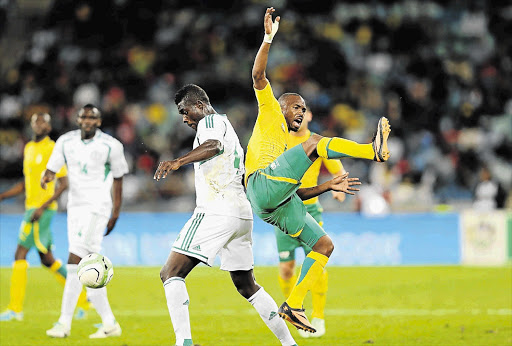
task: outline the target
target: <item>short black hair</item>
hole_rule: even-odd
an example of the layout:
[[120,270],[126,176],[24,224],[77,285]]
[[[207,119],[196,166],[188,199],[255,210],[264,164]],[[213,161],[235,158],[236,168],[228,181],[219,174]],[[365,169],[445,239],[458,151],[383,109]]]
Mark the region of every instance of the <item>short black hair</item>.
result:
[[78,113],[78,116],[81,116],[84,112],[85,109],[92,109],[93,113],[99,117],[103,116],[102,115],[101,112],[95,105],[91,104],[87,104],[81,108]]
[[185,103],[196,103],[197,101],[201,101],[207,105],[210,105],[210,101],[208,96],[204,90],[200,87],[194,84],[189,84],[184,86],[177,91],[175,95],[175,104],[177,105],[185,99]]
[[279,97],[278,101],[282,108],[286,99],[290,96],[298,96],[302,98],[302,96],[300,94],[296,93],[284,93]]

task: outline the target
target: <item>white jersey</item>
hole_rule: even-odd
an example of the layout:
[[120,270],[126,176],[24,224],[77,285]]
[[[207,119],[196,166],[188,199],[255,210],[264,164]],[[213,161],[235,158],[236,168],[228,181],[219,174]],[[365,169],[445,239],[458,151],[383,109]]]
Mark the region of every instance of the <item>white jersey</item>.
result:
[[119,178],[128,173],[128,167],[125,157],[122,143],[97,128],[94,138],[87,140],[81,140],[81,130],[71,131],[63,135],[57,140],[51,156],[47,164],[47,169],[57,173],[64,164],[67,164],[69,184],[68,203],[68,210],[77,207],[85,208],[90,211],[103,215],[110,216],[112,208],[111,190],[114,178]]
[[242,181],[245,170],[244,163],[244,153],[237,135],[228,119],[225,115],[213,114],[205,117],[199,121],[193,147],[194,149],[208,140],[217,140],[221,142],[222,146],[221,152],[208,160],[194,163],[196,195],[196,208],[195,213],[203,213],[217,215],[233,216],[245,219],[252,219],[252,209],[246,196]]

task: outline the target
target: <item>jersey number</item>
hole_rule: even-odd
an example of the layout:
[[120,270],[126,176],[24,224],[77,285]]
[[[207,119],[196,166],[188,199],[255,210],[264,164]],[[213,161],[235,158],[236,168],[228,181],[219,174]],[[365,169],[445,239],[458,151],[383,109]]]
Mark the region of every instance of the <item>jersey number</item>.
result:
[[87,163],[86,163],[82,165],[83,164],[79,162],[80,170],[82,174],[88,174],[87,167]]

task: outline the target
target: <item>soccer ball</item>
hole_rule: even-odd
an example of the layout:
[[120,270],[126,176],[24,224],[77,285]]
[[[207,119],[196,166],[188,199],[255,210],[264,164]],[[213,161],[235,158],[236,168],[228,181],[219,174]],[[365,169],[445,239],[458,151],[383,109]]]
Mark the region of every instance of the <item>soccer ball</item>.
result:
[[85,257],[79,262],[77,270],[78,277],[80,281],[84,286],[92,288],[100,288],[106,286],[112,278],[114,273],[112,262],[107,257],[97,253],[91,253]]

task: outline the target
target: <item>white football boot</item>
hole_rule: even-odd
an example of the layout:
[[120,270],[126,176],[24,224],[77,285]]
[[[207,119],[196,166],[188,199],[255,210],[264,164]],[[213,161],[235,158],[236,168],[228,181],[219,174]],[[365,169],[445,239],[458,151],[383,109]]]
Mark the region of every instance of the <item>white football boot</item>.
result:
[[315,329],[316,329],[316,333],[310,333],[309,337],[316,338],[318,338],[324,335],[326,331],[325,322],[325,320],[323,319],[317,318],[313,318],[311,322]]
[[58,322],[54,324],[53,328],[50,329],[46,331],[46,334],[51,337],[56,338],[64,338],[70,335],[70,327],[67,326],[59,322]]
[[101,324],[98,329],[95,333],[90,335],[89,338],[93,339],[100,338],[114,337],[121,336],[122,332],[122,330],[120,326],[116,321],[113,325],[107,326]]

